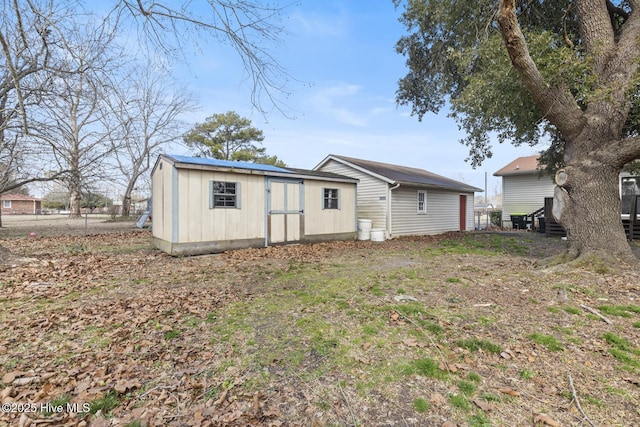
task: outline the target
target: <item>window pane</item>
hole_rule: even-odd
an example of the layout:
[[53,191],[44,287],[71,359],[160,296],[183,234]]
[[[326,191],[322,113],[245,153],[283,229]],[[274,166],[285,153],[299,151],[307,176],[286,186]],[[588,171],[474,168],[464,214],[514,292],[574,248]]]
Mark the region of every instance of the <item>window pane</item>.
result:
[[338,196],[338,189],[324,189],[324,195],[323,202],[324,209],[339,209]]
[[213,207],[236,207],[236,191],[237,187],[235,182],[213,181]]

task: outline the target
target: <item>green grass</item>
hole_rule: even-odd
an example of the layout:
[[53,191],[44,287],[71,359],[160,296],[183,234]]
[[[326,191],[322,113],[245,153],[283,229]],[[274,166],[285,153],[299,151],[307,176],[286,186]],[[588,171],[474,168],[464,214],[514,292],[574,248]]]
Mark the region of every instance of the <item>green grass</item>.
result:
[[613,347],[609,349],[609,353],[616,359],[623,364],[626,370],[634,371],[640,368],[640,348],[635,347],[626,339],[611,332],[608,332],[603,335],[604,340]]
[[519,376],[524,380],[529,380],[535,377],[535,373],[526,369],[524,369],[520,371]]
[[640,313],[640,306],[634,305],[624,305],[614,306],[606,305],[602,305],[597,307],[600,312],[607,315],[614,316],[623,317],[627,318],[631,317],[633,313],[637,314]]
[[99,398],[95,399],[89,403],[89,413],[94,414],[99,411],[106,415],[110,414],[113,409],[120,405],[120,401],[117,391],[111,390]]
[[413,405],[415,410],[420,413],[424,413],[428,411],[430,407],[430,404],[423,398],[418,398],[414,400]]
[[562,309],[566,312],[570,314],[576,315],[580,315],[582,312],[579,308],[570,306],[566,306]]
[[467,376],[467,379],[474,382],[479,383],[482,381],[482,377],[478,374],[474,372],[470,372]]
[[467,396],[474,394],[477,389],[476,385],[470,382],[466,381],[463,380],[458,383],[458,388],[462,394],[463,394]]
[[402,372],[406,375],[411,375],[416,374],[424,376],[430,378],[441,379],[445,379],[447,376],[447,372],[443,371],[439,368],[439,364],[433,360],[429,358],[420,358],[422,359],[413,360],[407,365],[402,368]]
[[466,396],[459,394],[453,394],[449,396],[449,403],[455,408],[467,411],[471,410],[471,405]]
[[529,335],[529,339],[536,343],[541,345],[551,351],[562,351],[564,348],[559,340],[552,336],[538,333],[534,333]]
[[180,336],[180,332],[175,330],[168,330],[170,331],[166,331],[163,335],[163,337],[165,340],[169,340],[177,338]]
[[486,415],[482,413],[478,413],[478,414],[471,416],[468,420],[468,426],[471,427],[491,427],[491,422],[487,419]]
[[502,351],[502,347],[499,345],[489,340],[483,339],[473,338],[469,338],[471,339],[458,340],[454,343],[459,347],[467,349],[473,352],[479,351],[481,349],[486,352],[498,354]]

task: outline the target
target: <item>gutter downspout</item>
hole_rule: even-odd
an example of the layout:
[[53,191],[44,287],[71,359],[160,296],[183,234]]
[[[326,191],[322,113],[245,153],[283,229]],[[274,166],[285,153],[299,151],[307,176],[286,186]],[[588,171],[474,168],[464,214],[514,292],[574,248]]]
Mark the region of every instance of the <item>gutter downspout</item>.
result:
[[387,233],[386,237],[387,239],[391,238],[392,234],[392,191],[400,187],[400,183],[396,183],[393,187],[388,187],[387,202]]

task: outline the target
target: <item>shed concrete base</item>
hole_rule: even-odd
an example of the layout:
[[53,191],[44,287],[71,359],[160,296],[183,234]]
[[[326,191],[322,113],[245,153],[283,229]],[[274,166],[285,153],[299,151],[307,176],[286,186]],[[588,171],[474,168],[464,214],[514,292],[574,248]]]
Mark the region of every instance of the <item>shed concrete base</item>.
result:
[[194,242],[192,243],[173,243],[154,237],[153,236],[152,241],[153,246],[171,255],[176,256],[201,255],[205,254],[218,253],[230,250],[248,248],[252,247],[257,248],[264,247],[264,238],[231,240],[227,241]]
[[[260,248],[265,246],[265,238],[244,239],[221,241],[216,241],[185,243],[173,243],[156,237],[152,237],[152,242],[153,246],[173,256],[181,256],[198,255],[218,253],[230,250],[249,248]],[[293,243],[306,243],[321,242],[341,240],[355,240],[356,236],[356,232],[348,232],[344,233],[336,233],[304,236],[300,241],[293,242],[279,243],[278,245]]]

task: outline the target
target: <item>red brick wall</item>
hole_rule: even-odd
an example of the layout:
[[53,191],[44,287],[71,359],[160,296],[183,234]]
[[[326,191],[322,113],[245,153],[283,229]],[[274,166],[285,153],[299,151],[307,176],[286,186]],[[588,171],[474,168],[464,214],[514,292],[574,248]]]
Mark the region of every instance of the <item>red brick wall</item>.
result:
[[35,214],[37,209],[38,213],[41,208],[41,201],[23,200],[11,200],[11,208],[5,208],[5,202],[3,199],[0,203],[1,212],[3,215],[8,214]]

